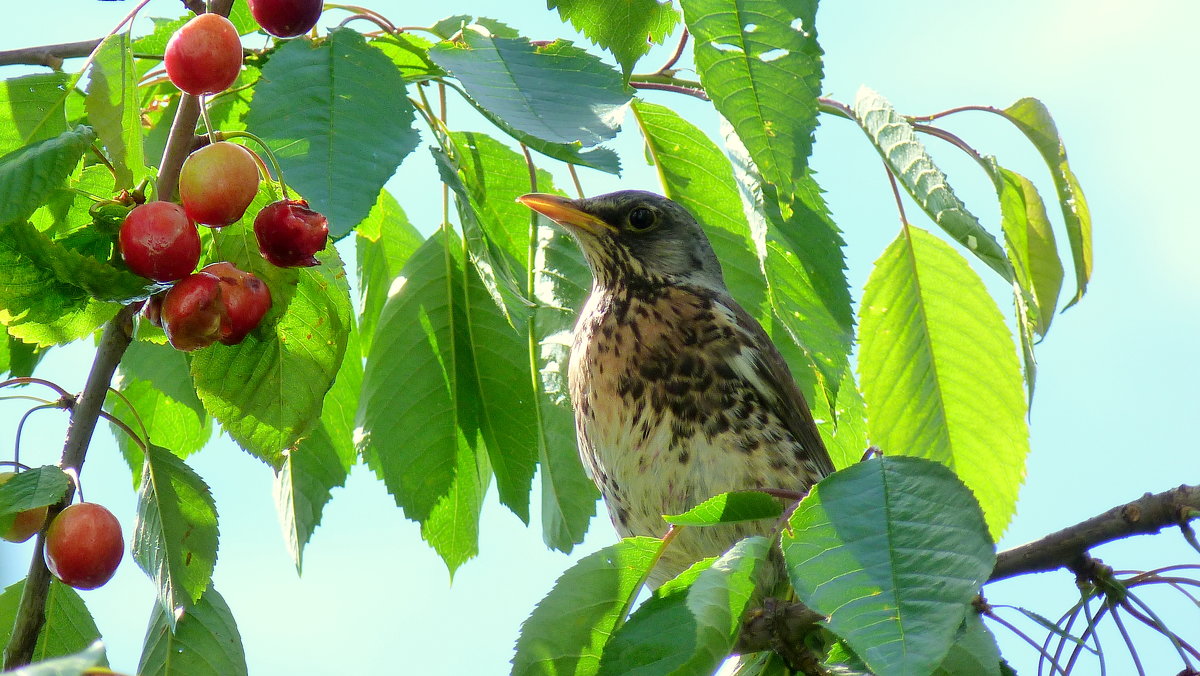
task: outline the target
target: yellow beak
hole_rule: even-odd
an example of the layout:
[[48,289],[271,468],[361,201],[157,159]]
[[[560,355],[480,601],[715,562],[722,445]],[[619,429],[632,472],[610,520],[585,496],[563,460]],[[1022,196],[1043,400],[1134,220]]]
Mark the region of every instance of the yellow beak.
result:
[[581,230],[594,236],[598,236],[607,232],[616,232],[616,228],[596,216],[579,209],[572,200],[552,194],[538,193],[530,193],[517,198],[517,201],[561,225]]

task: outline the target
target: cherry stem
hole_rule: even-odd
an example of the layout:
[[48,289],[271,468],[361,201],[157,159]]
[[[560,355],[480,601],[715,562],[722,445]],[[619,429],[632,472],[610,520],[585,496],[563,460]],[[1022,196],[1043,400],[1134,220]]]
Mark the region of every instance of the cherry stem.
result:
[[[252,140],[263,150],[275,172],[277,182],[279,183],[284,200],[291,200],[281,167],[275,154],[266,142],[256,135],[250,132],[242,130],[236,131],[218,131],[214,133],[218,140],[226,140],[234,138],[246,138]],[[268,180],[270,180],[270,175],[261,164],[262,160],[252,151],[258,161]]]
[[35,411],[53,408],[63,408],[59,402],[50,402],[52,403],[43,404],[36,406],[26,411],[19,421],[16,430],[14,442],[13,461],[19,463],[20,459],[20,443],[23,427],[30,415]]
[[355,16],[352,16],[343,21],[338,27],[342,27],[351,20],[358,18],[369,20],[378,25],[386,31],[394,34],[403,31],[396,27],[394,23],[381,14],[374,10],[360,6],[329,3],[324,3],[323,10],[336,9],[353,12]]
[[[120,429],[136,443],[144,453],[147,449],[147,441],[143,441],[132,428],[115,416],[106,411],[101,410],[98,415],[105,419]],[[149,438],[148,433],[146,438]]]
[[207,134],[210,144],[216,143],[215,131],[211,121],[208,109],[207,100],[207,96],[199,96],[199,108],[205,124]]
[[[130,400],[120,391],[110,386],[108,388],[111,393],[116,395],[126,406],[129,409],[139,426],[145,439],[149,442],[150,436],[142,418]],[[116,420],[112,421],[116,424]]]
[[136,17],[140,10],[148,4],[151,0],[141,0],[107,35],[98,42],[96,48],[90,53],[78,72],[80,78],[84,74],[93,62],[100,48],[106,39],[114,35],[123,28],[126,24],[130,24]]
[[51,381],[39,378],[31,377],[19,377],[0,382],[0,388],[22,384],[37,384],[45,386],[53,390],[63,397],[69,397],[72,395],[62,387]]
[[585,194],[583,190],[577,173],[574,165],[569,163],[567,165],[569,173],[574,184],[577,194],[580,199],[584,198]]
[[18,473],[22,471],[28,471],[32,469],[32,467],[19,462],[19,461],[14,460],[12,461],[0,461],[0,466],[9,466],[14,468]]

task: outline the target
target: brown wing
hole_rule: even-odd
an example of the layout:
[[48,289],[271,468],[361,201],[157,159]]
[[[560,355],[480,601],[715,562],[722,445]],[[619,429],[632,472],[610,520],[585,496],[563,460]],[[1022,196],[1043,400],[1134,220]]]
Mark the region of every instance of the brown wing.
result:
[[755,367],[759,379],[770,390],[763,399],[776,402],[775,412],[793,436],[800,444],[811,461],[812,466],[824,476],[834,473],[835,469],[821,437],[806,400],[798,388],[785,361],[761,325],[732,299],[724,298],[719,301],[733,313],[739,326],[749,338],[753,345],[753,353],[758,357]]

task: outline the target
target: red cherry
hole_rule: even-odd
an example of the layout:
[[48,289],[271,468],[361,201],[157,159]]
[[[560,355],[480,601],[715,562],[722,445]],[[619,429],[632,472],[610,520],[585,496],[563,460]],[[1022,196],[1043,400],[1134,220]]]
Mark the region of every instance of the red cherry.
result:
[[227,142],[219,142],[204,147],[189,155],[182,165],[179,180],[180,197],[186,214],[197,223],[217,227],[231,224],[240,219],[257,193],[260,180],[258,166],[249,150],[239,145]]
[[192,351],[210,345],[220,337],[224,311],[221,295],[220,281],[216,276],[201,271],[178,281],[166,294],[163,300],[161,314],[164,330],[172,346],[183,351]]
[[237,79],[242,63],[242,49],[237,30],[228,19],[218,14],[206,13],[194,17],[172,35],[164,51],[164,63],[169,79],[178,89],[193,95],[215,94],[226,89]]
[[119,245],[123,258],[131,270],[141,276],[158,281],[170,281],[182,278],[194,270],[200,256],[201,245],[196,227],[180,206],[170,202],[156,201],[137,206],[129,212],[121,226],[119,236]]
[[[0,538],[15,543],[25,542],[43,527],[47,514],[47,507],[43,506],[18,512],[12,523],[6,531],[0,533]],[[1,472],[0,477],[0,485],[4,484],[11,478],[16,475],[12,472]]]
[[252,14],[261,27],[274,36],[282,38],[296,37],[310,31],[318,20],[322,12],[323,0],[249,0],[248,4]]
[[231,345],[240,343],[248,333],[258,326],[266,312],[270,309],[272,301],[268,286],[253,274],[238,269],[229,262],[219,262],[207,266],[200,271],[215,276],[220,280],[221,296],[225,311],[221,324],[219,340],[222,344]]
[[63,582],[77,589],[93,589],[103,585],[111,579],[123,556],[124,546],[120,524],[109,510],[97,504],[84,502],[68,506],[52,521],[46,533],[45,558],[49,570]]
[[147,299],[144,304],[141,311],[144,318],[153,325],[160,328],[162,327],[161,313],[162,309],[162,302],[166,292],[165,291],[156,294]]
[[320,265],[314,255],[325,248],[328,237],[328,223],[325,216],[308,208],[307,202],[303,200],[281,200],[265,206],[255,218],[254,229],[261,255],[272,264],[281,267],[306,267]]

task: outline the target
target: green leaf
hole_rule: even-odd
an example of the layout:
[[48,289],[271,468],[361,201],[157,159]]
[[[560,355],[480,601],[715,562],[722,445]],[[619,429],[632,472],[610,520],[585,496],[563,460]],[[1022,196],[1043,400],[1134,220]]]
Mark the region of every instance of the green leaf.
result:
[[11,525],[13,517],[23,511],[57,503],[66,492],[69,486],[67,475],[56,466],[47,465],[15,474],[0,485],[0,531],[5,531]]
[[738,491],[719,494],[710,498],[681,514],[664,516],[664,520],[671,524],[685,526],[703,526],[759,520],[778,517],[783,511],[779,498],[756,491]]
[[100,140],[106,148],[115,173],[118,188],[132,188],[148,174],[143,160],[141,110],[138,94],[138,75],[135,71],[128,33],[120,32],[107,37],[94,52],[85,105],[89,121],[95,128]]
[[463,296],[460,240],[444,228],[431,237],[409,258],[382,312],[366,364],[358,411],[359,447],[368,466],[381,478],[407,517],[423,524],[423,533],[452,570],[475,553],[478,509],[483,496],[474,436],[465,436],[471,425],[460,419],[471,412],[460,409],[473,400],[461,393],[469,387],[470,354],[463,354],[466,317]]
[[[214,260],[226,260],[264,280],[270,289],[273,304],[260,325],[236,346],[214,345],[194,353],[189,363],[196,391],[205,407],[240,446],[276,468],[281,466],[284,452],[310,431],[319,417],[323,399],[332,384],[343,359],[353,317],[344,268],[337,251],[331,245],[317,255],[320,266],[298,269],[275,268],[262,259],[247,215],[236,224],[222,228],[213,243]],[[255,214],[271,197],[265,187],[246,213]]]
[[80,126],[72,130],[21,148],[0,157],[0,225],[27,218],[37,207],[44,203],[51,192],[70,176],[83,154],[96,138],[95,132],[89,127]]
[[858,92],[854,105],[855,117],[886,163],[908,193],[938,226],[1008,281],[1013,281],[1013,269],[1002,247],[952,191],[943,172],[935,165],[923,146],[916,138],[912,125],[892,108],[888,100],[864,86]]
[[193,15],[189,14],[185,16],[173,19],[160,17],[151,17],[150,21],[154,24],[154,30],[149,34],[138,38],[131,43],[132,51],[140,55],[153,56],[162,56],[165,52],[166,44],[174,33],[191,19]]
[[196,605],[187,609],[176,622],[160,604],[155,604],[148,627],[137,671],[140,676],[240,676],[248,673],[242,642],[230,609],[220,594],[210,586]]
[[8,153],[33,143],[55,137],[67,131],[65,103],[71,90],[72,76],[61,72],[31,74],[0,81],[0,153]]
[[968,612],[963,624],[959,629],[954,643],[938,668],[933,672],[933,676],[1000,676],[1000,653],[995,638],[976,612]]
[[354,439],[354,425],[362,379],[362,351],[359,345],[359,330],[355,327],[351,331],[341,366],[332,387],[326,394],[321,408],[321,417],[313,434],[301,440],[297,447],[289,452],[276,476],[275,497],[285,541],[300,574],[302,566],[303,550],[321,519],[323,508],[330,501],[332,488],[343,486],[350,469],[358,459]]
[[158,587],[159,601],[171,626],[176,626],[176,608],[190,609],[209,585],[217,554],[218,534],[216,506],[209,488],[197,474],[169,450],[150,443],[146,451],[146,460],[139,492],[138,515],[132,539],[132,549],[135,560]]
[[679,13],[669,3],[656,0],[628,0],[621,2],[593,2],[586,0],[548,0],[548,9],[557,8],[562,21],[567,21],[596,45],[612,53],[627,76],[637,60],[648,52],[652,44],[662,44],[679,21]]
[[[120,397],[110,396],[106,401],[106,410],[140,435],[144,424],[150,442],[168,449],[180,458],[186,458],[203,447],[212,434],[212,421],[190,386],[190,377],[183,354],[168,346],[137,342],[141,350],[151,350],[174,353],[175,360],[164,354],[159,362],[170,364],[170,370],[155,380],[159,381],[181,377],[187,380],[179,382],[180,388],[186,387],[186,395],[180,401],[151,381],[130,377],[123,359],[118,382],[113,384],[138,413],[136,417]],[[135,486],[140,484],[144,455],[137,443],[113,423],[111,427],[118,446],[130,468]]]
[[835,468],[842,469],[860,461],[868,447],[866,414],[863,396],[855,383],[853,371],[849,368],[844,373],[842,382],[837,389],[837,396],[833,411],[834,424],[819,423],[818,427]]
[[1077,290],[1067,308],[1079,301],[1084,294],[1092,273],[1092,227],[1090,211],[1078,180],[1068,164],[1065,149],[1054,122],[1044,104],[1034,98],[1022,98],[1004,110],[1005,115],[1026,135],[1047,163],[1057,192],[1072,252],[1076,276]]
[[430,60],[428,52],[434,43],[409,33],[385,34],[371,40],[367,43],[383,52],[399,70],[401,75],[406,82],[419,82],[446,76],[445,72]]
[[[32,375],[37,365],[49,350],[40,348],[33,344],[24,342],[11,335],[7,335],[4,341],[7,345],[7,369],[11,377],[28,377]],[[4,312],[0,310],[0,318],[3,318]]]
[[526,39],[489,36],[469,28],[463,31],[461,43],[440,43],[430,50],[431,59],[458,79],[472,99],[518,131],[552,143],[590,146],[615,137],[630,97],[619,73],[583,50],[561,40],[542,46],[535,46]]
[[731,651],[741,626],[741,620],[754,594],[758,570],[766,560],[772,542],[761,535],[739,541],[726,554],[699,570],[691,584],[678,584],[696,570],[696,566],[662,587],[621,626],[605,647],[599,674],[651,676],[661,674],[707,676],[715,672]]
[[[463,182],[463,172],[456,161],[439,148],[431,148],[441,179],[455,194],[455,202],[472,266],[476,270],[495,305],[502,311],[507,321],[515,326],[522,323],[524,314],[532,303],[524,298],[524,284],[517,281],[515,270],[519,269],[517,261],[503,249],[492,233],[491,222],[484,224],[482,211],[487,212],[486,202],[487,188],[482,182],[469,189]],[[463,152],[455,151],[460,157],[472,151],[468,148],[479,143],[469,136],[458,136],[464,147]],[[515,224],[524,224],[527,219],[519,218]],[[491,163],[503,166],[502,162],[494,161]],[[476,161],[476,169],[483,165]]]
[[1026,177],[996,165],[994,158],[988,158],[997,184],[1006,243],[1019,286],[1032,292],[1036,314],[1032,317],[1035,321],[1034,330],[1039,336],[1045,336],[1054,314],[1064,275],[1063,267],[1057,252],[1057,244],[1041,198],[1035,186]]
[[[40,632],[32,657],[35,662],[73,654],[87,649],[101,638],[99,630],[78,592],[56,579],[52,578],[46,603],[45,623]],[[8,645],[26,581],[21,580],[6,588],[0,595],[0,645]],[[103,646],[89,653],[91,661],[88,665],[107,664]]]
[[359,317],[363,355],[368,354],[378,321],[392,284],[411,255],[421,244],[424,238],[411,223],[393,196],[386,190],[381,190],[376,203],[366,219],[357,227],[355,244],[361,313]]
[[1026,407],[1014,344],[997,306],[967,262],[940,239],[909,225],[879,258],[865,288],[860,311],[860,344],[859,367],[871,439],[888,455],[909,455],[932,459],[952,468],[974,493],[985,511],[992,536],[999,537],[1012,516],[1029,448]]
[[369,46],[359,32],[349,29],[334,29],[326,40],[315,43],[305,38],[288,41],[276,51],[263,68],[246,121],[247,128],[265,140],[278,156],[288,184],[303,194],[314,209],[328,216],[331,236],[339,238],[368,216],[381,188],[402,161],[419,143],[419,133],[411,127],[416,113],[405,93],[405,83],[394,64],[380,51]]
[[591,676],[597,673],[605,644],[640,588],[641,582],[653,564],[662,543],[653,537],[626,538],[583,558],[563,574],[522,625],[513,660],[512,676],[549,676],[555,674],[571,674],[575,676]]
[[23,341],[42,347],[68,343],[88,335],[115,315],[119,305],[94,300],[78,287],[59,282],[52,271],[37,265],[6,241],[0,237],[0,322],[6,326],[10,335]]
[[53,240],[36,229],[31,223],[18,220],[0,226],[0,237],[34,265],[51,273],[57,281],[77,287],[97,300],[125,303],[135,299],[144,298],[166,286],[151,281],[88,255],[80,253],[64,245],[62,240]]
[[692,0],[682,2],[685,21],[694,39],[694,56],[700,79],[715,108],[734,127],[764,179],[779,194],[781,202],[789,202],[793,184],[807,172],[807,158],[811,154],[822,72],[821,55],[815,32],[817,0]]
[[790,579],[801,602],[828,617],[828,629],[844,639],[878,676],[928,674],[945,658],[976,594],[995,566],[995,551],[980,510],[969,490],[943,465],[917,458],[887,456],[856,464],[821,481],[794,512],[781,541]]
[[[469,320],[465,325],[468,350],[462,350],[469,369],[465,385],[471,389],[459,394],[475,400],[478,431],[495,477],[500,501],[511,509],[523,522],[528,523],[530,493],[540,441],[533,375],[530,370],[529,344],[527,335],[514,329],[495,305],[474,267],[466,267],[465,274],[464,310]],[[467,431],[468,440],[474,435]]]
[[5,673],[14,676],[84,676],[94,667],[104,664],[104,645],[99,641],[95,641],[85,649],[76,653],[39,662]]

